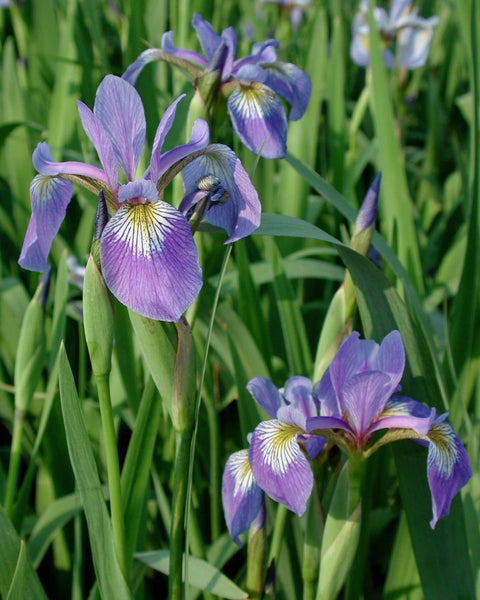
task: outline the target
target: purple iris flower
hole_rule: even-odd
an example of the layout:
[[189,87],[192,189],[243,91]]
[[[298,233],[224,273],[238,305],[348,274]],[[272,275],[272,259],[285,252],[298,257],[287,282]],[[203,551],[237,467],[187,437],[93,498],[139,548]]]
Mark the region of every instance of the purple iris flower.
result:
[[[207,123],[199,118],[194,122],[190,142],[162,153],[164,140],[173,123],[179,98],[168,107],[159,124],[155,135],[149,166],[141,178],[135,176],[145,140],[146,124],[143,106],[137,90],[120,78],[108,74],[98,87],[93,112],[81,102],[77,102],[83,128],[96,150],[102,168],[79,162],[53,162],[48,143],[39,143],[33,154],[33,163],[38,173],[30,185],[32,212],[19,261],[20,266],[30,270],[43,271],[47,268],[47,259],[53,239],[58,231],[73,193],[72,180],[96,192],[103,189],[111,217],[101,235],[99,251],[103,275],[107,285],[120,302],[142,315],[157,320],[177,321],[196,297],[202,285],[202,278],[197,251],[189,224],[183,213],[162,200],[163,189],[177,171],[189,162],[189,177],[199,179],[205,176],[217,177],[224,187],[225,204],[229,217],[221,222],[233,240],[247,235],[259,225],[261,210],[257,194],[240,162],[229,148],[220,145],[208,146],[209,131]],[[211,157],[208,173],[203,171],[204,163],[198,161],[204,151]],[[124,175],[125,183],[119,180],[119,166]]]
[[[407,438],[428,446],[427,475],[432,498],[433,517],[430,524],[433,529],[439,518],[448,514],[451,500],[472,475],[466,451],[451,427],[445,421],[447,414],[437,417],[435,409],[430,409],[415,400],[396,394],[405,367],[405,354],[400,332],[394,331],[385,337],[380,346],[372,340],[360,340],[358,332],[354,332],[344,341],[318,385],[314,388],[313,397],[320,407],[320,416],[307,418],[306,431],[323,435],[350,454],[362,454],[365,458],[383,444],[396,439]],[[373,433],[383,429],[391,430],[371,447],[367,449]]]
[[246,530],[258,513],[263,492],[276,501],[281,503],[300,516],[305,512],[307,502],[313,487],[313,475],[309,462],[317,457],[324,447],[326,439],[306,433],[307,419],[317,414],[320,406],[312,396],[312,382],[305,377],[297,376],[287,380],[283,389],[277,389],[272,382],[263,377],[257,377],[248,382],[247,389],[257,403],[272,419],[261,422],[249,436],[250,450],[243,450],[232,455],[227,462],[223,477],[223,491],[222,496],[227,526],[232,537],[238,544],[238,534]]
[[[412,0],[392,0],[389,15],[383,8],[374,7],[374,15],[376,26],[380,34],[383,45],[383,60],[386,68],[391,68],[394,63],[394,55],[390,47],[394,40],[397,39],[397,46],[398,64],[409,69],[415,69],[425,64],[433,35],[433,28],[438,24],[439,20],[437,16],[426,19],[417,16],[418,10],[410,8]],[[353,61],[360,66],[367,67],[370,61],[369,48],[368,0],[360,0],[360,10],[355,17],[352,26],[352,40],[350,50],[350,54]]]
[[[173,43],[173,31],[163,33],[161,49],[147,49],[128,68],[123,77],[133,85],[142,69],[146,64],[155,60],[166,60],[182,67],[192,74],[199,90],[207,90],[204,95],[209,97],[207,103],[222,97],[227,97],[227,107],[234,130],[242,142],[249,150],[266,158],[281,158],[286,154],[287,116],[280,97],[290,105],[289,120],[297,120],[304,114],[310,97],[311,83],[308,75],[295,65],[277,60],[276,49],[279,43],[273,39],[254,44],[250,56],[235,60],[237,41],[233,27],[225,28],[219,36],[207,21],[195,13],[192,22],[204,54],[176,48]],[[216,89],[212,90],[212,84],[204,85],[202,80],[210,82],[214,73]]]

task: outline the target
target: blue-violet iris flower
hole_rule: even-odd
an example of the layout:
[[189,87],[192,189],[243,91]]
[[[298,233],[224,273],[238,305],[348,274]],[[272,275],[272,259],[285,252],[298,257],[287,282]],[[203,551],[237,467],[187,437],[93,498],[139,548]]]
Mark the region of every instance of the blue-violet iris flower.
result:
[[[394,55],[390,47],[394,40],[397,39],[397,54],[398,64],[409,69],[414,69],[425,65],[433,34],[433,29],[440,20],[435,16],[425,19],[417,16],[418,10],[410,8],[412,0],[392,0],[389,15],[383,8],[374,7],[374,15],[376,26],[380,34],[383,45],[383,60],[386,68],[391,68],[394,63]],[[367,67],[370,61],[369,48],[368,0],[360,0],[360,10],[355,16],[352,27],[352,40],[350,50],[350,54],[353,61],[360,66]]]
[[[182,67],[192,75],[199,90],[209,89],[204,94],[207,104],[221,97],[227,97],[227,108],[234,130],[242,142],[249,150],[266,158],[279,158],[286,155],[287,117],[281,98],[290,105],[289,120],[297,120],[304,114],[310,97],[311,83],[308,75],[295,65],[277,60],[276,49],[279,43],[273,39],[254,44],[250,56],[235,60],[237,41],[233,27],[225,28],[219,36],[198,13],[191,20],[204,54],[189,50],[176,48],[173,42],[173,31],[165,32],[162,37],[161,49],[147,49],[128,68],[123,77],[133,85],[144,65],[155,60],[165,60]],[[214,84],[216,89],[212,90],[212,84],[202,85],[202,80],[212,82],[212,74],[217,74]]]
[[[306,431],[327,437],[350,454],[367,456],[378,447],[389,441],[408,438],[428,446],[427,475],[432,498],[433,517],[430,524],[433,529],[440,518],[448,514],[452,499],[472,474],[466,451],[449,424],[445,422],[447,414],[437,416],[435,411],[410,398],[396,394],[405,367],[405,354],[402,340],[399,331],[391,331],[379,345],[372,340],[360,340],[358,332],[353,332],[342,344],[320,382],[314,388],[313,397],[320,407],[320,415],[307,419]],[[390,430],[368,450],[366,450],[373,433],[385,429]]]
[[312,397],[312,382],[304,377],[296,376],[287,380],[283,388],[279,389],[265,377],[256,377],[248,383],[247,388],[258,405],[272,418],[261,422],[249,436],[249,450],[243,450],[233,454],[227,462],[223,477],[222,496],[227,526],[232,537],[238,544],[238,534],[246,530],[258,512],[263,492],[300,516],[305,512],[307,502],[313,487],[313,475],[309,462],[317,457],[325,445],[326,440],[319,436],[308,434],[306,428],[308,418],[318,414],[319,408],[317,401]]
[[[218,207],[206,197],[204,217],[225,228],[233,241],[250,233],[259,225],[261,209],[257,194],[239,160],[228,147],[221,145],[208,146],[209,132],[207,123],[200,118],[194,122],[190,142],[162,153],[163,144],[174,119],[179,97],[165,111],[155,134],[149,166],[141,178],[135,177],[145,140],[146,126],[144,110],[140,97],[135,89],[121,78],[108,74],[97,89],[93,113],[83,102],[76,102],[84,130],[97,152],[102,168],[79,162],[53,162],[48,143],[39,143],[33,154],[33,164],[39,174],[33,179],[30,188],[32,213],[19,260],[20,265],[28,270],[45,271],[52,242],[60,227],[73,192],[72,180],[96,192],[103,189],[111,217],[101,235],[99,253],[103,275],[109,290],[124,304],[145,317],[176,322],[196,297],[202,285],[202,276],[197,251],[189,224],[184,214],[162,200],[163,188],[179,170],[188,164],[186,180],[189,194],[197,181],[212,177],[222,191],[223,205]],[[119,181],[119,166],[124,175],[125,183]]]

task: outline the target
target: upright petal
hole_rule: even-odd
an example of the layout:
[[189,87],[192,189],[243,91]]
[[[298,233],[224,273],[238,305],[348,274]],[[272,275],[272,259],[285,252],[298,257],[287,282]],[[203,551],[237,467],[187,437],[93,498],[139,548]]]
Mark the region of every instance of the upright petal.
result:
[[115,195],[118,187],[118,167],[114,151],[111,143],[102,124],[90,109],[83,103],[77,100],[77,105],[82,125],[88,137],[95,148],[100,161],[107,177],[109,187]]
[[204,148],[208,145],[209,137],[209,131],[208,124],[202,119],[196,119],[192,127],[191,137],[188,143],[176,147],[166,152],[162,155],[158,156],[158,150],[156,150],[155,165],[155,169],[157,173],[156,177],[157,179],[173,165],[177,162],[196,151]]
[[278,410],[281,406],[285,406],[285,401],[278,389],[271,381],[264,377],[259,376],[252,379],[248,382],[246,388],[252,396],[257,404],[271,417],[275,418]]
[[405,14],[408,8],[411,4],[412,0],[392,0],[390,8],[390,23],[395,24],[400,17]]
[[307,502],[313,486],[313,475],[309,464],[298,443],[297,436],[302,433],[296,425],[286,424],[276,419],[261,422],[256,428],[252,436],[249,452],[249,459],[252,470],[258,485],[274,500],[281,503],[300,516],[305,512]]
[[150,164],[147,178],[152,180],[156,184],[159,178],[161,157],[161,152],[165,138],[171,128],[175,118],[177,104],[186,96],[186,94],[182,94],[175,100],[169,106],[164,113],[157,128],[155,135],[153,144]]
[[32,213],[25,237],[21,253],[18,261],[21,267],[35,271],[47,271],[47,259],[53,239],[57,233],[65,216],[66,208],[72,196],[73,187],[69,181],[45,175],[37,175],[30,184],[30,194]]
[[132,181],[135,177],[136,170],[145,139],[145,133],[146,127],[144,109],[139,95],[135,88],[126,81],[113,75],[107,75],[100,84],[97,90],[94,108],[94,112],[106,131],[111,143],[118,163],[123,170],[128,181]]
[[430,441],[427,460],[427,475],[432,497],[432,503],[433,517],[430,524],[433,529],[440,518],[448,514],[452,500],[459,490],[465,485],[472,475],[472,471],[466,451],[459,439],[449,424],[437,421],[432,426],[428,434]]
[[210,61],[221,42],[221,36],[215,32],[209,22],[205,20],[197,13],[195,13],[192,20],[192,25],[195,30],[203,52],[208,61]]
[[251,64],[270,63],[275,62],[277,58],[275,48],[280,47],[277,41],[273,39],[268,39],[268,40],[254,44],[250,55],[236,60],[233,66],[232,72],[235,76],[244,65]]
[[203,217],[213,225],[223,228],[230,235],[225,243],[230,243],[248,235],[260,225],[261,207],[258,195],[247,174],[241,162],[229,147],[219,144],[211,144],[203,154],[186,166],[183,170],[183,183],[186,191],[195,187],[195,182],[204,175],[213,175],[219,179],[222,188],[228,191],[229,196],[226,202],[222,204],[212,204]]
[[309,102],[311,91],[311,81],[309,76],[301,69],[294,64],[277,61],[277,62],[262,65],[266,75],[264,83],[276,93],[287,101],[291,107],[289,115],[289,119],[293,121],[301,118],[305,111]]
[[396,391],[404,372],[405,364],[405,352],[401,336],[398,330],[394,330],[387,335],[382,341],[378,350],[371,364],[371,368],[382,372],[388,374],[391,380],[390,394]]
[[256,82],[239,81],[239,85],[230,95],[227,102],[228,111],[235,131],[244,145],[255,154],[261,153],[264,158],[283,158],[286,152],[287,120],[285,112],[281,102],[270,88],[264,84]]
[[239,534],[246,531],[259,512],[263,498],[263,492],[256,482],[248,460],[248,450],[242,450],[232,454],[227,461],[222,479],[222,500],[227,528],[233,540],[240,546]]
[[312,396],[312,381],[306,377],[300,376],[295,376],[288,379],[285,383],[283,391],[283,394],[288,403],[299,409],[304,415],[306,417],[316,416],[319,408],[318,403],[315,402]]
[[[157,194],[155,186],[151,181],[139,180],[128,185],[135,185],[133,203],[123,197],[123,203],[104,229],[100,245],[100,256],[103,274],[107,285],[120,302],[142,315],[156,320],[177,321],[197,296],[202,284],[201,271],[198,262],[198,255],[189,226],[183,215],[166,202],[154,201]],[[143,182],[143,190],[138,189],[138,181]],[[139,191],[144,202],[139,204]]]

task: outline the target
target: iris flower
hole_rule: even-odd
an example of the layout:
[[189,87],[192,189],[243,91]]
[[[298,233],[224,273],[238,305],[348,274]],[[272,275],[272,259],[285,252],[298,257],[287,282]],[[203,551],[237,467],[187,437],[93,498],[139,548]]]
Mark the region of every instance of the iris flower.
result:
[[123,77],[133,85],[144,65],[155,60],[164,60],[181,67],[193,76],[194,82],[207,105],[215,104],[212,110],[217,110],[216,101],[222,97],[227,98],[227,108],[234,130],[242,142],[249,150],[266,158],[281,158],[286,154],[287,118],[281,98],[290,105],[289,120],[297,120],[304,114],[310,97],[311,83],[308,75],[295,65],[277,60],[276,49],[279,43],[273,39],[254,44],[250,56],[235,60],[237,41],[233,27],[225,28],[219,36],[207,22],[196,13],[192,20],[203,54],[189,50],[176,48],[173,42],[173,31],[165,32],[162,37],[161,49],[147,49],[128,68]]
[[[358,332],[354,332],[344,341],[318,385],[314,388],[313,397],[320,407],[320,415],[307,419],[306,431],[324,436],[335,443],[349,454],[361,454],[365,457],[387,442],[399,439],[411,439],[428,446],[427,475],[432,498],[433,517],[430,524],[433,529],[440,518],[448,514],[452,499],[472,474],[466,451],[450,425],[445,421],[447,414],[437,416],[435,411],[410,398],[396,394],[405,367],[405,354],[400,332],[394,331],[385,337],[380,345],[371,340],[360,340]],[[385,429],[390,430],[368,449],[373,433]]]
[[[145,140],[146,124],[143,106],[137,90],[120,78],[108,74],[98,86],[93,113],[83,102],[77,102],[83,128],[96,150],[102,168],[79,162],[53,162],[48,143],[39,143],[33,154],[33,163],[39,174],[33,180],[30,187],[32,212],[19,261],[20,266],[30,270],[45,271],[52,242],[60,227],[73,192],[73,181],[97,193],[103,189],[111,217],[102,233],[99,250],[102,272],[107,285],[119,301],[140,314],[153,319],[176,321],[194,300],[203,284],[197,251],[189,224],[184,214],[162,200],[163,189],[176,173],[189,164],[188,186],[193,187],[196,181],[213,176],[223,190],[225,218],[215,213],[213,220],[225,228],[233,241],[248,234],[258,226],[260,219],[260,206],[257,194],[240,162],[228,147],[220,145],[208,146],[209,131],[206,122],[200,119],[195,120],[189,142],[162,153],[164,140],[173,123],[179,98],[168,107],[159,124],[154,139],[149,166],[141,178],[135,177]],[[205,218],[209,219],[209,206],[204,201]],[[123,173],[125,183],[119,180],[119,167]],[[208,172],[204,170],[207,164],[203,154],[209,157]]]
[[306,425],[308,418],[318,414],[319,407],[312,395],[312,382],[305,377],[295,376],[286,381],[284,388],[279,390],[265,377],[257,377],[248,382],[247,389],[260,407],[272,418],[261,422],[249,436],[250,450],[243,450],[233,454],[228,460],[224,471],[222,496],[227,526],[232,537],[238,544],[238,534],[246,530],[259,511],[263,491],[274,500],[281,503],[300,516],[305,512],[307,502],[313,487],[313,475],[309,462],[318,456],[325,444],[325,438],[306,433]]
[[263,4],[277,4],[279,8],[287,10],[289,14],[290,28],[291,26],[292,31],[296,31],[301,23],[302,22],[304,10],[310,5],[311,0],[259,0]]
[[[392,0],[389,15],[383,8],[374,7],[374,15],[376,26],[381,36],[384,45],[383,60],[386,68],[391,68],[394,63],[394,55],[390,47],[394,40],[397,39],[397,46],[398,64],[409,69],[414,69],[425,65],[433,34],[433,28],[439,23],[437,15],[426,19],[417,16],[418,10],[409,8],[412,0]],[[352,40],[350,50],[351,59],[357,64],[364,67],[369,65],[369,36],[368,13],[368,0],[360,0],[360,10],[355,17],[352,26]]]

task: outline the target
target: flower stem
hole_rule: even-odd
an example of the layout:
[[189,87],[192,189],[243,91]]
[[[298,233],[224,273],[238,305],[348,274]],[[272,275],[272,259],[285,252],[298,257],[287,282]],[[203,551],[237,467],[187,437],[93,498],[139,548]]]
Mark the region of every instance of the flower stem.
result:
[[288,512],[286,507],[282,504],[278,504],[271,546],[267,565],[269,566],[274,559],[276,566],[278,563],[281,547],[284,535],[286,520]]
[[126,546],[125,528],[121,496],[120,471],[118,457],[116,436],[114,424],[110,393],[109,380],[108,374],[96,376],[98,394],[106,456],[108,481],[111,512],[112,528],[114,545],[120,568],[127,582],[129,581],[129,573]]
[[13,506],[18,483],[20,465],[21,459],[22,443],[25,419],[25,412],[16,409],[14,420],[10,458],[7,480],[6,487],[5,501],[4,505],[5,511],[10,519],[12,516]]
[[190,449],[192,436],[191,432],[181,434],[177,432],[176,437],[176,444],[175,467],[173,487],[172,514],[171,524],[170,547],[169,590],[168,600],[182,600],[183,594],[183,558],[186,504],[190,455]]

